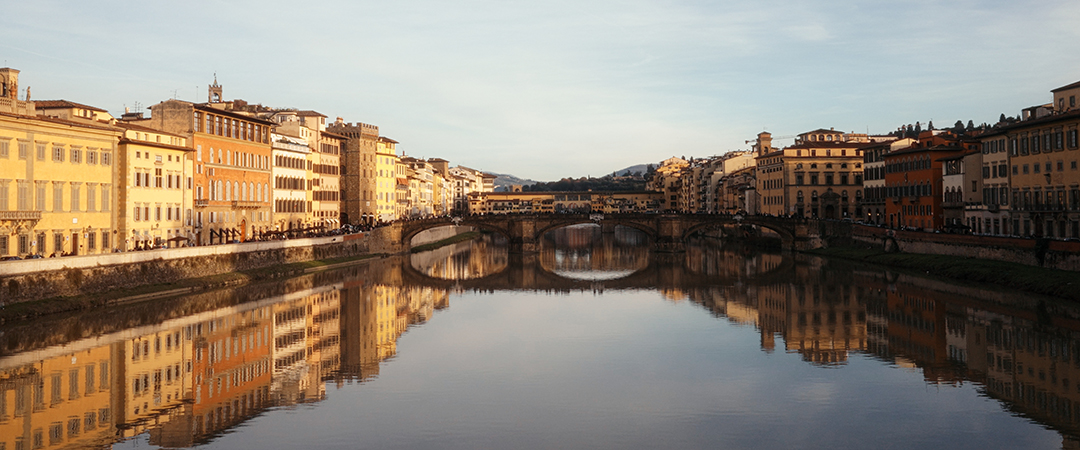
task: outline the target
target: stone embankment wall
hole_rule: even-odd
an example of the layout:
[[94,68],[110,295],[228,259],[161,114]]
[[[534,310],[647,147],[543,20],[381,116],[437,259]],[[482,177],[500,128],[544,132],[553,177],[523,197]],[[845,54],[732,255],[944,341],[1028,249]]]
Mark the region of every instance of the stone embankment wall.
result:
[[337,236],[170,249],[19,261],[0,262],[0,305],[63,296],[98,293],[241,271],[258,269],[298,262],[385,253],[389,254],[402,252],[413,246],[437,241],[472,229],[467,227],[447,227],[436,229],[414,239],[410,245],[400,243],[400,226],[387,226],[363,233]]
[[1080,242],[1044,239],[948,234],[893,230],[882,228],[856,225],[852,227],[852,239],[855,243],[896,252],[946,255],[1011,262],[1046,268],[1080,272]]

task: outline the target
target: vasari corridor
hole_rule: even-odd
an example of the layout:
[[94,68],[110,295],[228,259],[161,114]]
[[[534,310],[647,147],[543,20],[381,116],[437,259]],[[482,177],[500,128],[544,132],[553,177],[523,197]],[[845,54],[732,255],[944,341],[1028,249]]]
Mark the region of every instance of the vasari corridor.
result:
[[1080,450],[1080,0],[997,1],[733,0],[626,1],[254,0],[163,2],[12,0],[0,5],[0,450],[260,450],[989,449]]

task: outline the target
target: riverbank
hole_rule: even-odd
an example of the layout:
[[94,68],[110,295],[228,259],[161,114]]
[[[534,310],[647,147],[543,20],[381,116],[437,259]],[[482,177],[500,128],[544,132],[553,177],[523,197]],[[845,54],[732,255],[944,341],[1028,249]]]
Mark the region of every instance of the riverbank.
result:
[[223,288],[294,276],[358,264],[373,259],[386,257],[386,254],[367,254],[357,256],[343,257],[297,262],[255,269],[230,272],[201,277],[182,279],[165,283],[147,284],[132,288],[115,290],[99,293],[70,296],[60,296],[46,299],[8,304],[0,307],[0,324],[60,313],[82,311],[109,306],[114,306]]
[[806,251],[807,254],[838,258],[877,265],[886,268],[981,285],[993,285],[1080,302],[1080,277],[1076,272],[1042,268],[1018,263],[953,256],[910,253],[888,253],[881,250],[840,246]]

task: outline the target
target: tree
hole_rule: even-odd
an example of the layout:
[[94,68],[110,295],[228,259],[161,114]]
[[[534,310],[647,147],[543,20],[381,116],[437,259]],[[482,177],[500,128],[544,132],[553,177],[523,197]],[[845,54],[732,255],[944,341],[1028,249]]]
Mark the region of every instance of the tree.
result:
[[962,121],[961,120],[957,120],[953,128],[953,132],[957,134],[963,134],[964,132],[964,125]]
[[928,122],[928,125],[927,130],[932,131],[934,130],[934,128],[932,120]]
[[920,122],[916,122],[914,130],[915,135],[917,136],[922,131],[921,124]]
[[999,118],[999,123],[1002,123],[1006,122],[1007,119],[1006,116],[1002,113]]
[[969,120],[967,123],[967,130],[974,130],[975,127],[974,126],[973,121],[969,119]]

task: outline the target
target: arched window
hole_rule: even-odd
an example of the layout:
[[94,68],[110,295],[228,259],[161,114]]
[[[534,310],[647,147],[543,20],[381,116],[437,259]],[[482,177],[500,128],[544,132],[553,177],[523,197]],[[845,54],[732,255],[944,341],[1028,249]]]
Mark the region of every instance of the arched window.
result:
[[856,190],[855,193],[855,198],[857,202],[861,201],[862,199],[862,191],[860,190]]
[[815,191],[812,191],[811,196],[811,201],[813,202],[817,202],[818,200],[818,194],[815,189]]
[[269,192],[270,192],[268,187],[269,186],[264,183],[263,188],[263,201],[269,201]]
[[239,183],[235,181],[233,183],[233,191],[234,199],[236,200],[240,200],[240,192]]
[[849,198],[848,196],[848,192],[846,191],[842,191],[841,194],[842,200],[843,202],[847,202]]
[[804,195],[802,191],[801,190],[797,192],[797,202],[800,203],[804,202]]

